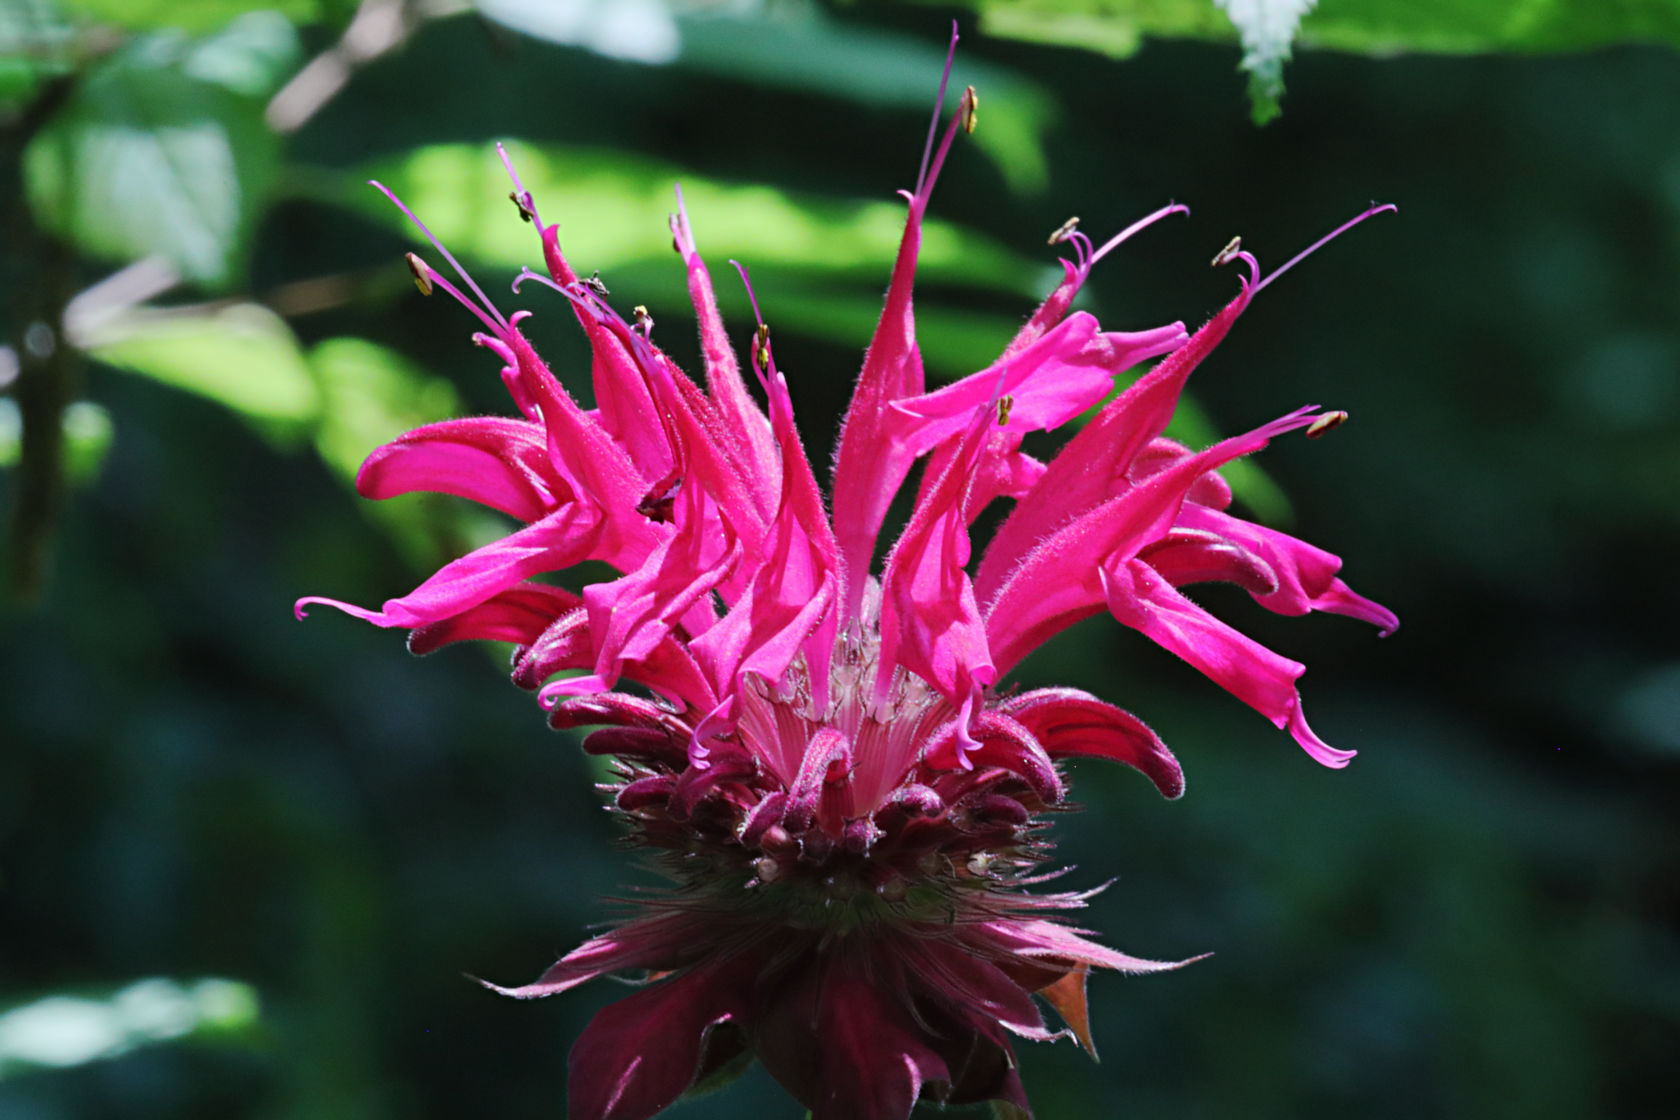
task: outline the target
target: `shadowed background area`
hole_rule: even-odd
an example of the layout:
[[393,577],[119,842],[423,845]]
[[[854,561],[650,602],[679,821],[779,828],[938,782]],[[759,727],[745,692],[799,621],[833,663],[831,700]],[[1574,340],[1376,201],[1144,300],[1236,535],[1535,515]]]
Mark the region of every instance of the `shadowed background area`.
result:
[[[1200,675],[1106,617],[1078,626],[1026,664],[1021,682],[1079,685],[1148,719],[1185,763],[1188,795],[1165,804],[1139,776],[1087,761],[1071,768],[1077,812],[1054,822],[1070,887],[1114,881],[1078,923],[1140,957],[1214,956],[1176,974],[1091,981],[1097,1065],[1067,1043],[1019,1050],[1039,1117],[1654,1116],[1674,1099],[1680,1016],[1680,586],[1680,132],[1680,57],[1656,44],[1558,56],[1390,57],[1297,50],[1280,119],[1253,125],[1233,42],[1148,39],[1125,61],[1067,44],[1066,24],[1000,3],[981,34],[969,9],[747,5],[721,24],[676,4],[447,6],[305,3],[228,22],[247,4],[197,3],[178,33],[104,5],[5,0],[3,58],[0,457],[14,599],[0,623],[0,1115],[22,1118],[527,1116],[563,1113],[567,1049],[592,1014],[623,991],[607,980],[537,1004],[500,1000],[461,976],[524,982],[617,910],[607,898],[653,881],[616,847],[590,760],[505,678],[505,648],[453,648],[417,662],[399,638],[324,610],[295,623],[292,600],[319,593],[373,605],[503,528],[491,516],[441,498],[361,502],[347,482],[373,445],[430,418],[511,408],[466,311],[415,292],[400,258],[419,245],[365,179],[386,180],[446,239],[504,311],[533,308],[532,338],[575,392],[587,396],[586,352],[559,296],[506,285],[537,253],[489,145],[505,139],[575,263],[657,318],[657,339],[693,371],[697,347],[664,220],[678,178],[738,340],[751,322],[723,261],[750,266],[814,461],[823,461],[879,304],[953,14],[965,22],[956,81],[980,88],[980,131],[957,146],[936,192],[917,310],[933,381],[986,365],[1057,273],[1044,236],[1074,212],[1099,239],[1171,199],[1192,207],[1104,260],[1085,300],[1111,330],[1205,319],[1236,290],[1233,272],[1206,264],[1233,234],[1273,267],[1375,199],[1398,204],[1269,287],[1191,383],[1187,439],[1245,430],[1308,402],[1350,411],[1352,422],[1321,441],[1285,438],[1233,479],[1248,510],[1343,555],[1350,584],[1398,611],[1403,629],[1384,642],[1344,618],[1277,619],[1223,586],[1197,598],[1309,669],[1302,688],[1319,733],[1360,758],[1329,772]],[[792,1100],[757,1070],[673,1117],[797,1116]],[[61,408],[62,476],[30,461]]]

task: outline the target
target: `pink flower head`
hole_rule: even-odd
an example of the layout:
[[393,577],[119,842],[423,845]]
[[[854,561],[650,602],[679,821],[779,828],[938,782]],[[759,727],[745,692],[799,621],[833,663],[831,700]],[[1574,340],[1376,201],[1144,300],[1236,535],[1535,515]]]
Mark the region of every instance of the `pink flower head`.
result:
[[[941,134],[936,110],[886,301],[838,441],[829,505],[796,433],[789,389],[761,317],[746,357],[768,408],[759,406],[728,339],[681,197],[670,225],[699,322],[706,377],[703,389],[656,347],[645,309],[626,318],[572,268],[515,174],[515,202],[539,234],[547,274],[523,273],[563,296],[592,344],[595,410],[583,410],[520,333],[521,312],[505,318],[439,244],[470,296],[411,254],[421,290],[443,289],[476,315],[520,414],[429,424],[373,452],[356,481],[370,499],[420,490],[458,494],[509,514],[524,527],[445,566],[410,593],[373,610],[312,598],[381,626],[407,627],[416,654],[467,638],[515,642],[514,682],[537,693],[555,729],[594,726],[584,749],[617,758],[613,805],[638,843],[660,854],[679,888],[507,995],[550,996],[605,973],[637,972],[647,984],[597,1015],[571,1053],[573,1120],[648,1118],[736,1059],[754,1056],[820,1120],[906,1118],[915,1102],[999,1101],[1026,1110],[1010,1040],[1072,1036],[1089,1049],[1084,980],[1093,966],[1136,974],[1181,966],[1119,954],[1051,916],[1084,904],[1081,893],[1028,893],[1049,850],[1039,818],[1065,800],[1060,759],[1093,755],[1136,767],[1169,799],[1183,792],[1180,764],[1140,718],[1073,688],[1005,692],[998,685],[1030,651],[1077,620],[1104,610],[1202,670],[1331,767],[1349,760],[1308,728],[1295,684],[1304,669],[1217,620],[1182,593],[1187,583],[1234,581],[1279,614],[1334,611],[1393,630],[1396,618],[1340,581],[1336,556],[1235,515],[1218,468],[1297,428],[1313,436],[1345,416],[1308,407],[1197,452],[1162,436],[1187,377],[1224,337],[1264,284],[1255,260],[1234,245],[1219,257],[1246,266],[1238,296],[1192,336],[1179,323],[1135,332],[1109,331],[1069,306],[1095,263],[1133,233],[1184,207],[1165,206],[1099,248],[1068,227],[1064,279],[990,368],[929,392],[915,335],[912,290],[924,213],[957,129],[974,124],[972,89]],[[1061,426],[1109,398],[1126,369],[1169,355],[1110,401],[1047,463],[1021,450],[1024,435]],[[916,503],[877,575],[872,566],[889,506],[916,462],[926,460]],[[535,578],[592,559],[621,574],[573,592]],[[976,565],[969,529],[984,508],[1003,499],[1012,506]],[[1060,1016],[1064,1029],[1047,1027],[1034,994]]]

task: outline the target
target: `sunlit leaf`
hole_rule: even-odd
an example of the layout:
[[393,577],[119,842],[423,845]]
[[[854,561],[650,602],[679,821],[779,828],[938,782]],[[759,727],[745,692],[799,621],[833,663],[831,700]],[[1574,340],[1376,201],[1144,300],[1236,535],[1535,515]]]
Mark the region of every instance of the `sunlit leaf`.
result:
[[[268,46],[255,51],[242,31],[239,44],[191,48],[177,35],[140,38],[94,69],[77,86],[69,103],[31,143],[25,154],[26,186],[36,220],[89,255],[123,262],[155,253],[167,257],[189,278],[210,286],[228,285],[238,271],[258,206],[272,179],[278,158],[277,140],[262,123],[260,99],[234,93],[227,85],[241,57],[250,67],[239,80],[256,80],[258,65],[273,65],[276,36],[257,28]],[[193,74],[193,67],[211,72],[214,81]]]
[[[765,313],[780,324],[847,345],[862,345],[880,314],[881,278],[887,274],[903,230],[904,206],[894,202],[838,201],[684,175],[675,167],[609,150],[511,145],[512,156],[545,221],[559,221],[562,245],[576,268],[601,271],[604,280],[648,306],[686,306],[683,271],[672,250],[666,216],[676,207],[673,186],[679,180],[698,239],[712,267],[725,312],[745,316],[750,309],[726,262],[732,258],[748,264],[766,302]],[[520,221],[507,198],[509,182],[492,149],[478,146],[437,144],[363,169],[392,188],[456,254],[510,271],[540,263],[540,247],[530,226]],[[1005,293],[1020,301],[1013,314],[946,313],[929,300],[918,304],[919,328],[929,363],[948,372],[968,372],[991,361],[1027,312],[1055,280],[1052,262],[1030,263],[983,235],[935,220],[925,225],[919,279],[924,285],[947,284]],[[421,243],[425,240],[382,196],[358,182],[344,186],[343,200]],[[500,280],[487,288],[506,292]]]
[[1667,0],[1361,0],[1312,6],[1312,0],[968,0],[986,34],[1093,50],[1117,57],[1130,56],[1145,37],[1192,38],[1228,43],[1240,37],[1257,119],[1273,115],[1292,36],[1295,44],[1382,55],[1405,51],[1459,53],[1584,51],[1618,43],[1647,42],[1680,46],[1680,4]]
[[393,350],[360,338],[338,338],[325,341],[312,348],[307,359],[326,405],[316,437],[316,446],[329,465],[344,477],[353,479],[368,451],[424,423],[447,417],[459,411],[456,394],[449,381],[427,373]]
[[206,978],[183,984],[169,979],[149,978],[103,993],[81,995],[55,994],[0,1012],[0,1079],[39,1070],[68,1068],[118,1056],[147,1045],[192,1038],[235,1037],[250,1032],[260,1021],[257,993],[249,985],[225,979]]
[[256,304],[238,304],[210,312],[132,312],[102,327],[88,348],[95,357],[109,364],[218,401],[254,421],[273,426],[276,432],[294,431],[319,417],[322,397],[294,336],[281,318]]
[[173,28],[193,33],[217,30],[245,13],[267,10],[275,12],[298,24],[309,23],[321,18],[323,5],[319,0],[59,0],[65,8],[101,21],[136,29]]

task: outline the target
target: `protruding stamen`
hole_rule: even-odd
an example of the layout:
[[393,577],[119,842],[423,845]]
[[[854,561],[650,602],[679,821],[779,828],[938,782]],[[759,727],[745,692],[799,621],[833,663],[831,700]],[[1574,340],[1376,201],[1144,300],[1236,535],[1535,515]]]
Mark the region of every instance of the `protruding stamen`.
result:
[[448,262],[454,270],[478,298],[490,317],[501,330],[507,330],[507,323],[499,311],[482,290],[438,238],[413,213],[394,193],[376,180],[370,180],[369,184],[381,192],[416,227]]
[[431,270],[417,254],[409,251],[405,258],[416,286],[422,295],[429,296],[433,293],[434,287],[431,277]]
[[977,94],[974,86],[970,85],[966,87],[964,96],[959,106],[959,111],[965,133],[972,134],[976,128],[978,103]]
[[1007,425],[1014,402],[1013,395],[1003,395],[997,402],[998,425],[1002,427]]
[[1340,426],[1347,421],[1349,414],[1344,410],[1332,410],[1321,415],[1308,426],[1304,433],[1306,438],[1315,439]]
[[1372,217],[1385,212],[1397,212],[1397,207],[1393,204],[1374,204],[1365,211],[1331,231],[1297,254],[1274,272],[1259,281],[1255,288],[1256,293],[1285,273],[1295,265],[1338,236]]
[[541,229],[543,225],[536,208],[533,195],[527,190],[513,166],[511,159],[502,143],[497,141],[495,148],[516,189],[510,196],[519,208],[524,219],[535,224]]
[[1047,244],[1053,246],[1068,240],[1078,227],[1080,220],[1079,216],[1071,216],[1049,235]]
[[947,58],[941,80],[933,114],[924,148],[924,152],[918,176],[915,194],[921,197],[927,176],[942,113],[951,70],[954,63],[955,50],[959,39],[957,23],[953,20]]
[[650,336],[655,322],[645,305],[636,305],[633,309],[633,313],[637,327],[641,329],[645,336]]
[[1210,267],[1219,267],[1230,262],[1241,252],[1241,236],[1234,236],[1215,256],[1210,263]]
[[1113,236],[1100,247],[1090,254],[1084,265],[1087,269],[1093,266],[1107,254],[1143,230],[1167,217],[1180,213],[1189,214],[1189,208],[1182,204],[1170,203],[1156,211],[1139,219]]
[[768,370],[771,363],[771,354],[769,344],[770,331],[767,324],[760,322],[758,325],[755,340],[754,358],[758,365]]

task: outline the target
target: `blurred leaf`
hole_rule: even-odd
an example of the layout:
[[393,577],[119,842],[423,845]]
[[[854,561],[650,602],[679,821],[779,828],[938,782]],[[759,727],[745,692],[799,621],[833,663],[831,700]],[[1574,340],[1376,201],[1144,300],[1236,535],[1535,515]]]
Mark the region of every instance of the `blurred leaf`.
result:
[[[794,329],[849,345],[861,345],[880,314],[880,291],[902,233],[905,209],[899,203],[837,201],[683,175],[672,166],[615,151],[510,144],[510,154],[546,221],[559,219],[561,243],[575,266],[586,272],[597,269],[641,304],[686,303],[683,272],[671,248],[667,217],[675,208],[674,184],[681,181],[687,208],[727,313],[747,312],[745,297],[726,262],[732,258],[749,265],[771,318]],[[509,181],[492,149],[468,145],[435,145],[363,168],[393,190],[455,253],[511,270],[541,262],[539,240],[507,200]],[[1020,313],[993,317],[991,335],[1001,345],[1049,286],[1047,266],[1028,262],[987,237],[940,221],[925,224],[919,278],[924,285],[944,283],[1020,296]],[[377,192],[347,180],[336,198],[423,243],[423,236]],[[979,317],[966,312],[956,331],[967,372],[996,358],[998,345],[982,356],[970,336]],[[930,335],[939,331],[940,312],[926,301],[917,308],[928,361],[951,369],[952,355],[938,353]]]
[[[800,19],[687,18],[682,21],[681,65],[735,79],[800,90],[863,104],[930,110],[937,88],[933,79],[944,63],[944,51],[916,38],[880,29],[844,25],[815,13]],[[949,88],[957,93],[972,83],[980,97],[981,121],[971,140],[990,156],[1013,191],[1039,192],[1049,183],[1048,162],[1041,138],[1055,116],[1056,106],[1042,88],[1003,68],[975,60],[959,49]],[[954,98],[948,98],[946,112],[954,107]]]
[[1261,124],[1275,115],[1292,38],[1300,44],[1378,55],[1407,51],[1456,53],[1584,51],[1623,42],[1658,42],[1680,47],[1680,4],[1667,0],[1362,0],[1313,7],[1314,0],[968,0],[986,34],[1093,50],[1119,58],[1131,55],[1145,36],[1194,38],[1226,43],[1240,35],[1255,119]]
[[460,410],[453,386],[445,379],[428,374],[396,351],[359,338],[336,338],[321,342],[310,351],[307,363],[316,377],[325,406],[315,445],[332,469],[349,480],[354,478],[364,457],[374,448],[422,424],[451,416]]
[[243,303],[212,311],[132,312],[104,326],[88,348],[95,357],[109,364],[218,401],[278,434],[286,434],[316,419],[321,413],[321,395],[292,333],[279,317],[259,305]]
[[[113,435],[113,426],[108,410],[88,400],[72,403],[63,415],[65,472],[72,483],[82,484],[95,479],[109,449]],[[10,397],[0,397],[0,468],[16,466],[20,458],[22,447],[22,419],[15,400]]]
[[67,72],[71,65],[74,31],[57,6],[44,0],[5,0],[0,6],[0,115],[15,110],[35,95],[42,79]]
[[[670,63],[735,80],[816,94],[857,104],[930,110],[946,53],[925,40],[885,29],[859,26],[831,19],[814,3],[726,9],[722,14],[704,4],[633,0],[607,5],[585,0],[477,0],[476,7],[486,17],[536,38],[595,51],[609,57],[654,64]],[[1013,190],[1039,192],[1048,184],[1048,164],[1041,138],[1055,114],[1055,105],[1041,87],[1004,68],[959,55],[950,81],[953,91],[975,84],[985,112],[972,141],[990,156]]]
[[234,93],[229,84],[249,90],[277,75],[285,49],[272,21],[264,18],[229,29],[228,35],[193,47],[178,35],[158,35],[137,39],[92,71],[76,88],[69,103],[32,142],[25,154],[26,187],[38,221],[89,255],[126,262],[156,253],[168,258],[189,278],[212,287],[229,285],[241,265],[259,201],[267,194],[278,160],[278,142],[261,121],[261,99]]
[[259,11],[240,16],[219,33],[194,44],[184,55],[183,70],[189,77],[220,85],[236,93],[263,99],[277,89],[296,67],[301,59],[301,45],[293,25],[277,11]]
[[201,33],[216,30],[247,13],[270,10],[298,24],[311,23],[321,18],[323,5],[317,0],[61,0],[65,7],[95,19],[134,29],[172,28],[191,33]]
[[650,64],[667,63],[677,58],[682,38],[669,6],[659,0],[620,0],[608,5],[589,0],[474,0],[474,7],[487,18],[506,27],[549,42],[591,50],[606,57]]
[[0,1079],[42,1069],[61,1069],[119,1056],[144,1045],[182,1039],[248,1034],[260,1021],[257,994],[249,985],[223,979],[201,979],[186,985],[163,978],[149,978],[108,993],[90,996],[53,995],[0,1012]]

